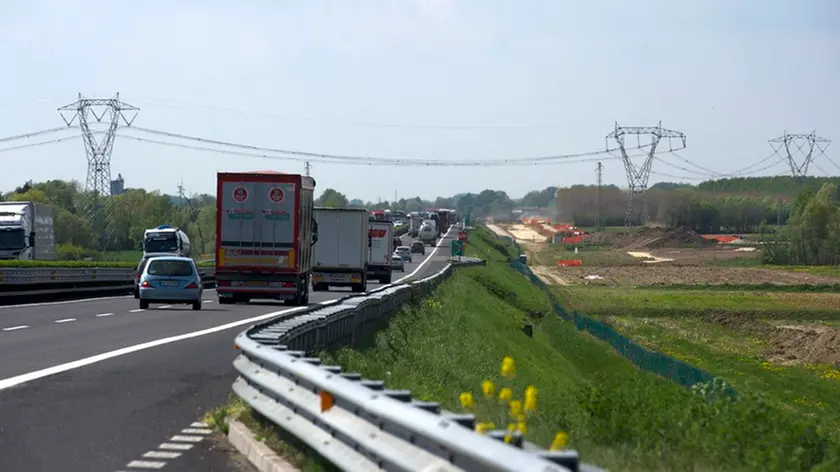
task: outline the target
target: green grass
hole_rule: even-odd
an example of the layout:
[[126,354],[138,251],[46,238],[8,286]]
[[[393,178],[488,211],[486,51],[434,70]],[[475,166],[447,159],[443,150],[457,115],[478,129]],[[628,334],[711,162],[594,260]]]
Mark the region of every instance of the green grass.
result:
[[[520,400],[527,384],[540,388],[540,413],[528,421],[527,439],[546,447],[558,430],[569,432],[572,447],[580,450],[583,461],[615,470],[812,470],[822,462],[822,470],[837,470],[840,447],[835,439],[819,428],[817,419],[795,415],[754,396],[745,395],[739,400],[710,400],[659,377],[641,372],[603,343],[596,341],[553,315],[535,316],[550,311],[546,295],[503,262],[506,254],[485,241],[481,232],[472,232],[468,249],[488,257],[488,266],[460,269],[429,298],[416,305],[404,307],[369,348],[321,354],[326,363],[337,363],[368,378],[384,379],[390,388],[410,388],[418,399],[440,401],[446,409],[460,410],[459,393],[469,391],[481,398],[480,384],[485,378],[499,382],[499,363],[504,356],[512,356],[517,364],[517,377],[507,383]],[[502,429],[507,422],[504,411],[495,401],[481,400],[477,411],[480,421],[492,421]],[[521,329],[527,322],[535,323],[534,337],[527,337]]]
[[[583,244],[577,245],[565,244],[549,245],[537,252],[531,252],[529,256],[532,259],[533,265],[538,265],[555,266],[557,260],[562,260],[577,259],[582,261],[584,266],[637,266],[641,264],[644,259],[634,257],[624,252],[606,251],[603,249],[611,249],[610,245],[598,244]],[[577,246],[578,252],[574,253]]]
[[245,425],[258,440],[264,443],[272,450],[303,472],[330,472],[339,470],[301,441],[290,435],[255,411],[237,397],[231,394],[227,403],[209,412],[204,416],[203,421],[218,432],[228,435],[228,426],[225,421],[227,417],[236,419]]
[[753,292],[716,290],[710,291],[675,289],[584,286],[553,286],[552,289],[567,308],[595,315],[615,315],[620,316],[636,314],[648,317],[673,317],[696,316],[712,313],[737,312],[743,314],[752,314],[760,317],[793,320],[840,320],[840,295],[832,293],[821,294],[789,292]]

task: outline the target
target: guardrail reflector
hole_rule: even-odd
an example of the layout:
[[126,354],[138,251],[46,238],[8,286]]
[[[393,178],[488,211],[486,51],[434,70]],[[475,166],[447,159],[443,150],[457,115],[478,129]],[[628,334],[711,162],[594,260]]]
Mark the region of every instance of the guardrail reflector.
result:
[[334,404],[334,397],[329,393],[325,391],[321,391],[319,394],[321,402],[321,411],[322,413],[332,408]]

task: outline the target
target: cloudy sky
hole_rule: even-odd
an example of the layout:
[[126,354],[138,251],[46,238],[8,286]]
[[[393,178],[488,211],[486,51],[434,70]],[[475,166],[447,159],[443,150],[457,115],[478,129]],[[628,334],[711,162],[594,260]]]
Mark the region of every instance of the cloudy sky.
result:
[[[660,174],[701,179],[708,174],[694,164],[718,173],[734,172],[772,154],[767,140],[787,132],[809,132],[840,141],[840,4],[837,0],[769,1],[702,0],[504,1],[497,0],[205,1],[106,2],[89,0],[2,0],[0,8],[0,138],[58,127],[64,123],[56,109],[78,97],[111,97],[118,91],[122,100],[141,109],[133,124],[142,128],[252,146],[354,156],[455,161],[494,160],[601,151],[615,122],[625,126],[662,125],[686,133],[687,149],[655,161],[651,181],[676,180]],[[551,185],[595,183],[595,161],[538,166],[474,167],[351,166],[313,161],[311,170],[321,190],[330,187],[367,200],[419,195],[426,197],[495,188],[516,196]],[[132,130],[120,130],[113,149],[112,174],[122,173],[127,186],[174,192],[180,180],[192,192],[213,192],[215,171],[271,169],[302,173],[302,161],[249,157],[221,152],[237,149]],[[0,190],[8,190],[28,179],[85,179],[87,164],[83,142],[78,137],[40,146],[9,148],[80,135],[77,129],[0,142]],[[605,182],[627,186],[621,159],[603,154]],[[130,136],[215,149],[203,151],[134,140]],[[785,173],[784,162],[772,158],[761,175]],[[840,170],[822,156],[816,163],[831,175]],[[840,165],[840,150],[829,148],[828,156]]]

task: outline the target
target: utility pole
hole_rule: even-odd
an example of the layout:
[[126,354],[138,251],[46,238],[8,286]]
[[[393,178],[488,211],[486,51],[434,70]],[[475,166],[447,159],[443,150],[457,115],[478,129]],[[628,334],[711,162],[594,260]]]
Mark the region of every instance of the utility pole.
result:
[[[86,99],[79,93],[77,101],[57,109],[67,126],[72,126],[77,119],[82,133],[88,163],[85,189],[86,199],[84,206],[85,216],[90,219],[94,233],[100,235],[101,250],[105,250],[110,239],[111,207],[111,176],[110,161],[117,129],[121,120],[127,126],[131,125],[139,112],[138,108],[120,101],[118,93],[111,99]],[[108,124],[108,128],[101,140],[97,141],[90,126],[94,122],[103,122],[104,119]],[[131,119],[126,118],[126,112],[131,115]]]
[[[640,224],[645,225],[648,220],[647,189],[652,165],[657,147],[663,138],[667,138],[672,152],[686,148],[686,136],[678,131],[662,128],[661,122],[655,127],[620,127],[616,121],[614,131],[606,136],[608,150],[609,148],[609,140],[613,139],[618,143],[628,180],[627,201],[627,208],[625,218],[625,228],[628,232],[632,222],[634,196],[639,195],[642,201],[642,208]],[[626,135],[636,135],[638,148],[649,147],[649,152],[641,167],[637,167],[631,160],[626,151],[624,139]],[[650,136],[650,143],[642,146],[640,135]],[[672,139],[680,139],[681,147],[673,148]]]
[[596,167],[597,185],[597,202],[596,225],[596,229],[600,230],[602,226],[601,223],[601,201],[602,179],[602,164],[599,160]]
[[[791,170],[791,176],[796,180],[801,182],[807,174],[808,168],[815,157],[813,152],[817,151],[818,155],[823,155],[832,141],[818,136],[814,132],[807,134],[790,134],[785,131],[782,136],[769,140],[768,143],[777,155],[781,158],[780,152],[784,149],[785,156],[782,158],[787,160]],[[801,154],[804,158],[801,163],[797,161],[793,154]]]
[[311,165],[310,161],[305,161],[305,175],[310,177]]

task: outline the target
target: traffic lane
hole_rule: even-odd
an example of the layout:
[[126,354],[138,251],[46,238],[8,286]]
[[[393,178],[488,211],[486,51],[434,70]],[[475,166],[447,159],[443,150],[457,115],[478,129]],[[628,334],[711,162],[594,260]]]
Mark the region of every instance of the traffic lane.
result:
[[[205,298],[203,309],[195,312],[187,305],[173,305],[169,308],[159,308],[155,305],[145,310],[138,309],[138,301],[130,297],[129,302],[116,300],[108,306],[112,311],[104,313],[93,310],[82,311],[77,307],[72,317],[65,313],[50,313],[48,317],[38,317],[38,324],[34,321],[25,321],[29,328],[0,332],[0,380],[59,365],[107,352],[172,336],[176,336],[263,315],[295,309],[278,302],[263,300],[256,300],[246,304],[220,305],[215,298]],[[353,294],[349,289],[333,289],[326,292],[310,292],[310,307]],[[407,264],[405,273],[395,273],[395,278],[412,273],[423,261],[416,258],[414,263]],[[369,291],[382,286],[378,283],[368,283]]]
[[[0,392],[0,471],[63,470],[67,471],[114,470],[125,469],[126,464],[155,449],[194,421],[200,421],[204,413],[225,402],[231,392],[231,385],[236,375],[231,363],[235,357],[232,340],[237,328],[143,350],[13,387]],[[222,455],[209,453],[205,446],[197,446],[165,465],[167,471],[234,470]],[[423,278],[441,270],[446,264],[445,257],[434,256],[414,277]],[[250,305],[234,305],[243,308]]]
[[[165,442],[195,421],[200,421],[204,413],[225,402],[229,395],[235,375],[231,365],[236,353],[232,346],[232,332],[220,332],[105,361],[0,392],[0,470],[24,472],[46,470],[79,471],[77,472],[125,470],[127,462],[141,458],[146,452]],[[208,470],[207,457],[201,460],[201,448],[194,447],[167,466],[166,470]],[[222,463],[211,470],[227,470]]]

